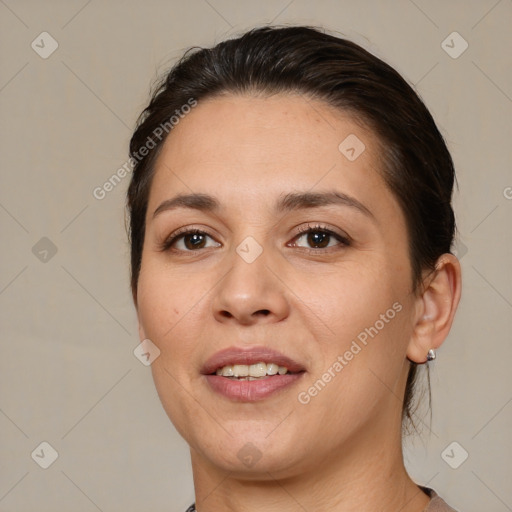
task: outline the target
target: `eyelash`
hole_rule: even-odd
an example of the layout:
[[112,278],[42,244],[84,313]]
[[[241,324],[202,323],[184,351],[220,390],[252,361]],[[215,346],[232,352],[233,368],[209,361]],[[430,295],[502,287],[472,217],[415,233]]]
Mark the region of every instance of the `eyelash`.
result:
[[[315,233],[320,232],[334,238],[340,242],[337,247],[317,248],[298,247],[302,250],[313,253],[330,252],[334,249],[342,247],[347,247],[351,245],[351,239],[347,236],[343,236],[322,225],[318,224],[312,226],[308,224],[306,227],[302,227],[298,229],[298,233],[294,236],[293,241],[300,239],[301,237],[310,233]],[[184,251],[180,250],[172,249],[172,245],[185,236],[194,234],[205,235],[212,238],[208,233],[197,228],[183,228],[173,233],[161,243],[160,250],[164,252],[171,250],[178,252],[197,252],[201,249]]]
[[341,247],[347,247],[351,245],[350,239],[347,235],[343,236],[324,226],[320,224],[313,225],[307,224],[307,226],[304,226],[298,229],[298,233],[293,239],[294,241],[300,239],[301,237],[310,233],[316,233],[318,232],[326,234],[336,239],[340,243],[337,247],[319,248],[316,249],[312,248],[301,247],[300,249],[310,252],[314,253],[323,252],[331,252],[331,251]]

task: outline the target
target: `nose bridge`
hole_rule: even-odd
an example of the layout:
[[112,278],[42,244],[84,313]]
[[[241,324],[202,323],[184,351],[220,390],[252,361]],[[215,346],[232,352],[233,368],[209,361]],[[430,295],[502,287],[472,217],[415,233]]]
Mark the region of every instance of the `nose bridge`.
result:
[[214,313],[219,320],[229,318],[244,324],[255,322],[262,318],[273,319],[281,319],[288,313],[288,306],[282,283],[275,276],[271,269],[270,256],[271,248],[265,248],[252,236],[247,236],[234,249],[230,255],[230,262],[231,268],[224,279],[219,283],[219,288],[214,300]]

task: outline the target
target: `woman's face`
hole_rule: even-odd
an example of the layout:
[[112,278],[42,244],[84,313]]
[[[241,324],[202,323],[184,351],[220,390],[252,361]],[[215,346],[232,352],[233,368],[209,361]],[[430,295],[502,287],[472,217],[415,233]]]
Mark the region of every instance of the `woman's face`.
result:
[[[141,339],[149,338],[161,352],[151,366],[157,390],[169,418],[191,447],[193,456],[218,468],[248,474],[292,475],[367,450],[375,450],[399,432],[403,393],[407,375],[406,354],[414,323],[415,309],[405,221],[399,205],[378,173],[381,163],[377,138],[348,117],[321,102],[290,94],[270,97],[227,96],[202,101],[175,126],[165,143],[157,163],[150,193],[137,302]],[[245,352],[215,360],[228,375],[230,363],[268,363],[270,374],[283,363],[276,354],[264,354],[264,349],[274,350],[297,363],[296,374],[251,380],[204,374],[212,356],[231,347]],[[217,373],[211,365],[207,373]]]

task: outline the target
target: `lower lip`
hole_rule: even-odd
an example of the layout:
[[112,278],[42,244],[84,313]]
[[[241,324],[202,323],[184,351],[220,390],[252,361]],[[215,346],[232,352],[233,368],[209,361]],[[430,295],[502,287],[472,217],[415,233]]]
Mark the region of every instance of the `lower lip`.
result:
[[252,402],[264,399],[275,393],[291,386],[302,378],[304,372],[293,374],[277,375],[262,379],[250,381],[246,380],[237,380],[215,375],[206,375],[206,379],[208,383],[214,391],[232,400],[244,402]]

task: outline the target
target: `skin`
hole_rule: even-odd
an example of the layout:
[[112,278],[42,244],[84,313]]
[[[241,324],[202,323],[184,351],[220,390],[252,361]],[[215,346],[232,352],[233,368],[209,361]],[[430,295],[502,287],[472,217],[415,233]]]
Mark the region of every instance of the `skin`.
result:
[[[413,292],[404,213],[379,174],[379,142],[376,136],[348,116],[323,103],[292,94],[274,96],[228,95],[202,101],[172,130],[160,154],[150,192],[141,270],[137,291],[137,308],[141,340],[149,338],[162,352],[151,366],[156,387],[168,417],[190,446],[198,511],[284,511],[309,510],[421,512],[430,500],[405,473],[401,445],[401,410],[410,360],[424,363],[429,349],[439,347],[448,334],[460,296],[460,265],[453,255],[440,256],[435,273],[426,274],[423,291]],[[296,384],[257,403],[233,402],[211,390],[200,371],[205,361],[222,348],[267,345],[300,362],[307,370]],[[298,395],[312,386],[350,346],[361,332],[373,325],[397,302],[401,309],[308,404],[299,403]],[[353,207],[337,204],[275,213],[275,202],[290,192],[334,192],[350,195],[372,212],[369,216]],[[222,206],[216,213],[183,207],[152,214],[162,202],[179,194],[210,193]],[[348,246],[331,237],[326,248],[297,229],[320,225],[352,240]],[[189,238],[179,238],[170,249],[161,250],[162,243],[183,226],[206,232],[201,249],[195,249]],[[337,147],[350,134],[355,134],[367,147],[355,161],[349,161]],[[248,235],[255,239],[264,252],[249,264],[235,250]],[[249,441],[260,459],[249,468],[237,454]]]

